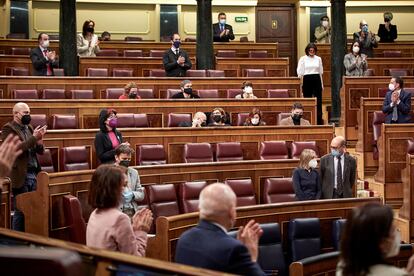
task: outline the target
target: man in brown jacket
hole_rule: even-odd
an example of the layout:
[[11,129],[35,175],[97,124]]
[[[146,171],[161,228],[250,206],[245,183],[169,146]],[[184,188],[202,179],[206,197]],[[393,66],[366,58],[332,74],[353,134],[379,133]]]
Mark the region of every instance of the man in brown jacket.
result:
[[294,103],[292,107],[291,116],[288,117],[283,119],[279,122],[279,125],[284,126],[291,126],[298,125],[303,126],[310,125],[310,122],[307,120],[302,118],[303,116],[303,108],[302,104],[298,103]]
[[19,231],[24,231],[24,217],[22,212],[16,208],[16,202],[15,198],[20,194],[36,190],[36,175],[41,169],[36,154],[38,153],[42,154],[44,150],[42,143],[43,136],[46,132],[46,126],[39,126],[34,129],[30,124],[31,119],[29,106],[25,103],[19,102],[13,108],[13,120],[3,126],[1,136],[3,142],[10,134],[18,136],[21,142],[20,149],[22,152],[17,158],[13,164],[10,176],[12,183],[12,187],[15,210],[13,218],[12,229]]

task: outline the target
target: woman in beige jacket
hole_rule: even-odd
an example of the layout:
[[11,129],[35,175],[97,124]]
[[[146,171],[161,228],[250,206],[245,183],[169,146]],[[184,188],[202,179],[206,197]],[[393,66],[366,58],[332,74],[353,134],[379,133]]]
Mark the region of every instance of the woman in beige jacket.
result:
[[100,51],[99,44],[98,36],[94,34],[94,28],[95,24],[93,20],[88,20],[83,23],[82,33],[77,35],[77,50],[78,56],[83,57],[95,57],[98,52]]

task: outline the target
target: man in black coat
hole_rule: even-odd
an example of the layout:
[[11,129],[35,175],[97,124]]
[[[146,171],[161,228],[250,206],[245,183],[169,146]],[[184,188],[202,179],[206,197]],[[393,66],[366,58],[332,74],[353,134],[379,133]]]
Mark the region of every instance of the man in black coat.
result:
[[187,70],[191,69],[192,64],[186,52],[180,49],[181,41],[179,34],[173,34],[171,37],[171,41],[172,47],[164,53],[163,59],[163,63],[167,78],[168,77],[184,77]]
[[33,70],[32,74],[35,76],[54,76],[53,68],[58,68],[59,64],[55,51],[51,51],[48,49],[49,45],[49,36],[45,33],[40,33],[38,37],[39,46],[31,50],[30,57],[32,62]]
[[220,12],[218,16],[218,18],[219,22],[214,24],[213,25],[213,38],[214,42],[228,42],[235,39],[233,32],[232,26],[228,24],[226,24],[226,14],[222,12]]

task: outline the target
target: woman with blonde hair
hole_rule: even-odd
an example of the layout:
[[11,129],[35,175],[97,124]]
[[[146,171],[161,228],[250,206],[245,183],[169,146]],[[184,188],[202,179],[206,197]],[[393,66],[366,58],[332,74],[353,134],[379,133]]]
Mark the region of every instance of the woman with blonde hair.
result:
[[136,83],[134,82],[130,82],[126,84],[124,88],[124,93],[118,97],[120,98],[118,99],[140,99],[140,96],[137,95],[138,91],[138,87]]
[[316,154],[314,150],[308,149],[304,149],[301,154],[298,168],[294,170],[292,179],[296,197],[299,200],[311,200],[320,199],[321,195],[321,183],[319,174],[316,169],[317,165]]

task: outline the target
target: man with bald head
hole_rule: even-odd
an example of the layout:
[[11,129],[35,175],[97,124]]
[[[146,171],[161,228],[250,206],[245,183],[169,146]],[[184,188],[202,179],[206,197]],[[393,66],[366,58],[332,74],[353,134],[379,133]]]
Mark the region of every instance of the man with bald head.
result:
[[247,223],[245,227],[240,227],[238,232],[237,240],[227,235],[227,231],[233,227],[236,219],[236,196],[229,186],[221,183],[215,183],[204,188],[200,194],[199,201],[199,214],[200,220],[197,226],[183,233],[178,241],[176,249],[175,261],[184,264],[214,270],[235,274],[248,275],[264,275],[264,273],[256,262],[258,255],[258,242],[262,232],[260,226],[252,220]]
[[192,122],[184,121],[179,123],[178,127],[205,127],[207,118],[205,113],[203,112],[196,112],[193,117]]
[[360,52],[360,54],[364,54],[368,56],[369,57],[373,57],[373,48],[377,48],[378,46],[378,42],[377,42],[375,34],[373,34],[370,30],[369,32],[368,24],[366,20],[361,20],[360,23],[360,32],[354,32],[353,37],[354,41],[356,41],[360,42],[361,47]]
[[346,142],[343,136],[336,136],[331,142],[331,153],[324,156],[320,159],[320,170],[322,185],[322,199],[343,198],[349,198],[353,196],[353,186],[356,180],[356,160],[346,152]]
[[24,231],[24,217],[22,212],[16,208],[15,199],[20,194],[36,190],[36,175],[41,169],[36,155],[37,153],[42,154],[44,150],[42,142],[43,137],[46,132],[46,126],[39,126],[34,129],[30,124],[31,119],[29,106],[22,102],[18,102],[13,108],[13,120],[3,126],[1,136],[3,141],[11,134],[19,137],[20,143],[19,149],[21,153],[14,162],[10,175],[12,183],[12,187],[15,210],[13,218],[12,227],[13,230]]

